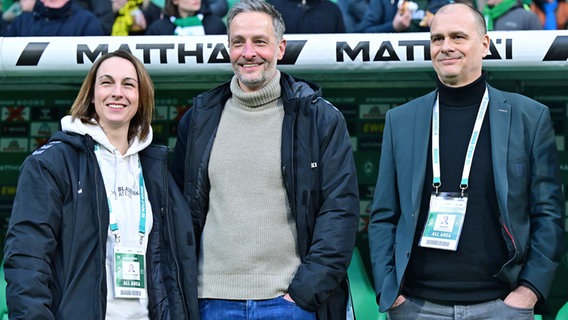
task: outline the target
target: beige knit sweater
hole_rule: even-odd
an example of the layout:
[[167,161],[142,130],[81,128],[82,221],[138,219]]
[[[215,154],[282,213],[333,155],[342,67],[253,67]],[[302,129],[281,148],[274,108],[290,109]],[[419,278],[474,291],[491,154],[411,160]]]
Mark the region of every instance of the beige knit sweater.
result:
[[281,174],[281,145],[284,111],[281,99],[280,76],[279,72],[267,86],[257,92],[245,93],[239,88],[236,78],[232,79],[231,88],[233,96],[226,103],[212,149],[209,165],[209,177],[211,184],[209,210],[202,236],[198,267],[198,288],[199,298],[254,300],[273,298],[286,293],[288,286],[300,264],[296,243],[297,238],[295,221],[292,216]]

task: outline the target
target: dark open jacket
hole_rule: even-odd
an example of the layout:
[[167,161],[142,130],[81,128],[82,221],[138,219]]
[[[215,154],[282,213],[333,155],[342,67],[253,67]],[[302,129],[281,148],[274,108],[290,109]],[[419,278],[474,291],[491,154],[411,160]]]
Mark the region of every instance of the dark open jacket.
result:
[[[297,227],[298,240],[297,244],[302,263],[290,284],[288,292],[297,304],[306,310],[317,311],[318,319],[345,319],[348,290],[346,279],[347,270],[354,248],[359,217],[358,185],[351,144],[343,115],[320,96],[321,90],[315,84],[298,80],[282,72],[281,81],[284,112],[281,156],[282,178]],[[231,95],[228,82],[195,98],[193,106],[182,118],[178,127],[178,135],[172,168],[176,180],[190,204],[198,243],[208,210],[210,185],[207,174],[209,159],[214,138],[225,103]]]
[[[530,285],[543,301],[548,295],[560,258],[564,251],[563,229],[564,197],[562,192],[557,148],[549,110],[546,106],[524,96],[499,90],[488,85],[489,103],[486,116],[490,119],[491,150],[494,180],[503,238],[509,252],[509,261],[505,263],[495,277],[509,284],[512,290],[521,284]],[[387,112],[383,137],[379,172],[369,226],[370,251],[374,278],[374,285],[381,312],[385,312],[393,305],[400,292],[409,261],[413,257],[412,253],[416,228],[422,227],[417,224],[425,175],[428,151],[433,106],[438,92],[433,91],[425,95]]]
[[[6,239],[4,253],[5,277],[7,281],[7,301],[10,319],[104,319],[107,293],[105,268],[106,246],[109,224],[109,214],[104,182],[93,150],[94,142],[91,137],[57,132],[49,143],[28,157],[22,167]],[[167,169],[167,147],[150,146],[140,152],[140,160],[153,214],[153,227],[149,236],[147,254],[149,313],[151,319],[198,319],[195,244],[192,226],[187,205]]]

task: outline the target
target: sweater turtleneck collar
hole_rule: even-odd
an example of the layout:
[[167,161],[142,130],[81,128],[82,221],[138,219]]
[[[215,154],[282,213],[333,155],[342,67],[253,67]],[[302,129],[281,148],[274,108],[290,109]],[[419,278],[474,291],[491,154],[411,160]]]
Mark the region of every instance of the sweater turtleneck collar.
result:
[[453,107],[462,107],[480,104],[486,88],[486,72],[482,72],[481,76],[473,82],[467,85],[460,87],[450,87],[443,84],[436,76],[437,85],[439,92],[439,99],[441,104]]
[[258,90],[253,92],[244,92],[239,85],[237,76],[233,76],[230,86],[231,91],[233,95],[232,97],[233,103],[249,108],[257,108],[268,104],[280,98],[281,92],[280,80],[281,76],[280,72],[276,69],[276,74],[265,86]]

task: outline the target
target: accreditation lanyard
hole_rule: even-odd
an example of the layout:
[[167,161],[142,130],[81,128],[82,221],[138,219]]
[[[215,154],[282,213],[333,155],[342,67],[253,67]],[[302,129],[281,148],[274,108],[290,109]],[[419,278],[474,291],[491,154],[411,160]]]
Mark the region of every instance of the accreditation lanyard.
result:
[[435,191],[431,196],[428,214],[422,235],[419,242],[419,246],[431,248],[456,251],[465,219],[468,198],[464,191],[468,188],[468,182],[473,156],[489,101],[488,94],[486,89],[478,112],[467,150],[460,186],[461,192],[438,192],[441,184],[439,145],[439,97],[436,98],[432,119],[432,152],[433,174],[433,184]]
[[[465,191],[468,187],[469,183],[469,177],[474,153],[483,122],[484,117],[487,109],[489,100],[487,87],[486,87],[478,112],[467,150],[460,184],[461,194],[463,196]],[[439,143],[439,96],[437,96],[434,106],[432,121],[432,152],[433,174],[433,186],[437,195],[438,190],[441,185],[440,155],[439,154],[440,150]]]
[[[138,160],[138,167],[140,172],[139,177],[139,194],[140,208],[139,231],[140,243],[141,245],[146,233],[146,208],[145,187],[144,180],[142,172],[140,160]],[[107,199],[109,210],[109,226],[111,231],[115,238],[115,243],[120,243],[121,240],[119,227],[117,221],[116,213],[113,211],[111,202],[110,195],[107,194]],[[100,158],[100,148],[98,144],[95,144],[95,152]],[[99,167],[101,167],[100,160],[99,162]]]

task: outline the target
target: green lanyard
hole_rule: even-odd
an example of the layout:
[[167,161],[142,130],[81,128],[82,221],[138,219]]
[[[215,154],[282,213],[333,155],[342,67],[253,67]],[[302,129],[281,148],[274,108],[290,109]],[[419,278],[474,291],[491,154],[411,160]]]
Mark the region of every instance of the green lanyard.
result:
[[[146,203],[144,183],[144,178],[143,178],[140,160],[138,160],[138,166],[140,170],[139,179],[139,190],[140,208],[139,231],[140,243],[141,245],[146,232]],[[115,238],[115,243],[120,243],[120,233],[116,217],[116,215],[113,211],[110,198],[111,197],[107,196],[107,200],[109,209],[109,226],[111,231]],[[100,148],[98,144],[95,144],[95,152],[100,158]],[[101,168],[100,162],[98,159],[99,167]]]
[[[460,187],[462,195],[463,197],[465,191],[468,187],[470,170],[475,149],[477,142],[489,101],[487,88],[486,88],[477,116],[466,154]],[[435,102],[432,120],[432,151],[433,173],[433,185],[436,190],[436,194],[438,193],[438,189],[441,184],[439,145],[439,97],[437,97]]]

